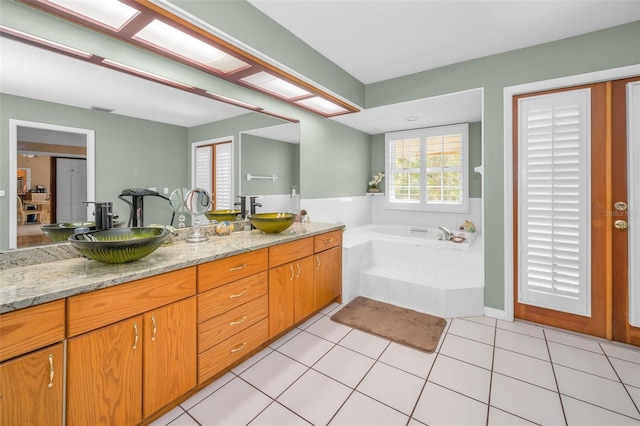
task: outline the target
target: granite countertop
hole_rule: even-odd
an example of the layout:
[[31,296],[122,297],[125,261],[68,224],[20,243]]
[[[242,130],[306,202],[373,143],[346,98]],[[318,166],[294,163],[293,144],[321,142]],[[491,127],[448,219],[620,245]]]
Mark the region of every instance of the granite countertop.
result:
[[82,257],[74,257],[23,266],[17,265],[0,270],[0,314],[15,310],[152,276],[271,246],[344,228],[342,224],[304,223],[296,223],[287,230],[278,234],[265,234],[257,230],[234,232],[227,236],[209,237],[208,241],[199,243],[188,243],[184,241],[178,241],[166,246],[162,246],[153,253],[144,258],[134,262],[118,265],[105,264]]

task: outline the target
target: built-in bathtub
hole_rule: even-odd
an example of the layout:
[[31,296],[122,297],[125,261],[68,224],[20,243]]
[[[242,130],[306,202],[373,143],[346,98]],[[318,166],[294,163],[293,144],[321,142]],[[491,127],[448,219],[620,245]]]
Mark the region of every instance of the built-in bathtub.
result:
[[454,232],[466,239],[459,243],[443,240],[442,231],[435,227],[371,224],[347,229],[344,235],[343,279],[344,283],[343,294],[348,302],[358,295],[427,313],[448,318],[480,315],[484,314],[484,292],[482,236],[476,233]]

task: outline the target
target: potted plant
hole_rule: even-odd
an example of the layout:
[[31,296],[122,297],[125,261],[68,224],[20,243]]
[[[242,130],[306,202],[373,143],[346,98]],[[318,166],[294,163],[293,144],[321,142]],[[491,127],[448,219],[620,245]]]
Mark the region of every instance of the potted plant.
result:
[[384,172],[377,172],[379,173],[373,175],[373,179],[368,183],[368,188],[367,192],[372,193],[376,193],[380,192],[380,190],[379,186],[384,176]]

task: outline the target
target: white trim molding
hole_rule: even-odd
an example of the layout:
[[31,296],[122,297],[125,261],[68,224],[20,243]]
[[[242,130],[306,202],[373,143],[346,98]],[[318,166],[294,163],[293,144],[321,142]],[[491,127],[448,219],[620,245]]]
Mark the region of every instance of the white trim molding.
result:
[[[9,193],[9,248],[17,248],[17,204],[16,200],[17,194],[17,188],[14,182],[17,171],[17,159],[18,127],[28,127],[38,129],[71,133],[83,134],[86,138],[87,182],[87,192],[86,196],[88,201],[95,200],[95,130],[44,123],[13,119],[9,119],[9,182],[11,182]],[[87,204],[87,218],[89,218],[93,209],[93,205]]]

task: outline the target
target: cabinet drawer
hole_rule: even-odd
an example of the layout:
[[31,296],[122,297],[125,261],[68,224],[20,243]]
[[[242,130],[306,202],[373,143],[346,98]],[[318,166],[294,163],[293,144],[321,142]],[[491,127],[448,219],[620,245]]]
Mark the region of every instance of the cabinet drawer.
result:
[[313,238],[308,238],[270,247],[269,250],[269,266],[270,268],[284,264],[313,254]]
[[260,297],[198,325],[198,353],[202,353],[210,348],[245,329],[268,316],[268,294]]
[[198,266],[198,292],[202,292],[234,281],[266,270],[268,262],[268,253],[266,248],[257,251],[229,257],[204,264]]
[[216,316],[235,308],[251,300],[268,293],[268,273],[265,271],[237,281],[214,289],[198,295],[198,323],[201,323]]
[[99,290],[69,298],[67,306],[68,314],[68,338],[139,314],[182,299],[195,294],[196,267],[191,267]]
[[0,315],[0,362],[35,350],[63,340],[65,331],[65,300],[61,299],[56,301],[14,311]]
[[202,383],[228,367],[264,343],[268,340],[268,319],[264,319],[259,322],[204,352],[198,355],[198,382]]
[[320,235],[314,236],[314,254],[328,249],[334,247],[341,245],[342,241],[343,230],[337,230]]

